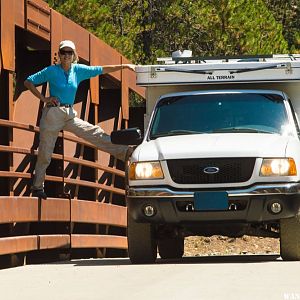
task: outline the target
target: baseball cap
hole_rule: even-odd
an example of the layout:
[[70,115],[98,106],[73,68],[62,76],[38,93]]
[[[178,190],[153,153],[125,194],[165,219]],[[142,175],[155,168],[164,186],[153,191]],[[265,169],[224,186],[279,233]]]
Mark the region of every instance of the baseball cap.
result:
[[61,49],[65,47],[68,47],[72,49],[73,50],[77,49],[75,48],[75,44],[70,40],[64,40],[62,41],[61,41],[59,45],[59,49]]

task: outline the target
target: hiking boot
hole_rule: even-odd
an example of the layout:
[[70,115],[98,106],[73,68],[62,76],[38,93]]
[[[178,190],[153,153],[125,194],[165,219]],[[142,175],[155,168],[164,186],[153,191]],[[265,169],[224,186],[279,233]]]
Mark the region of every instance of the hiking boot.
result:
[[40,199],[45,199],[46,201],[47,197],[47,196],[43,189],[39,189],[41,190],[33,190],[32,193],[32,197],[38,197]]

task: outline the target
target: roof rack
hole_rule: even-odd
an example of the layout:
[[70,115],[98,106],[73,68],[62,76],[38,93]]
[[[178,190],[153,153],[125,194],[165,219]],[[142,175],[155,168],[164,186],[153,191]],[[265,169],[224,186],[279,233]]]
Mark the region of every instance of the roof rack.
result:
[[214,56],[192,57],[172,57],[158,58],[157,60],[158,62],[162,62],[165,64],[194,64],[194,63],[198,64],[210,62],[214,61],[223,62],[228,62],[232,61],[241,62],[249,62],[253,61],[254,62],[267,61],[267,59],[288,59],[292,61],[294,61],[300,58],[300,54],[279,54],[275,55],[271,54],[272,55],[252,55],[230,56]]

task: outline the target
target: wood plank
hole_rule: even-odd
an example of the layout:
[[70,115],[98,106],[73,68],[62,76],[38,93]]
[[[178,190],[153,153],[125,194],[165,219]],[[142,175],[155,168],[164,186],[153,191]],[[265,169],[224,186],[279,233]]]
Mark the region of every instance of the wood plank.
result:
[[115,205],[96,202],[79,200],[73,200],[71,203],[71,221],[74,222],[91,223],[100,224],[104,224],[123,227],[127,227],[127,208],[121,206]]
[[24,236],[10,237],[0,238],[0,255],[10,254],[24,252],[36,250],[38,249],[38,238],[35,234],[30,236]]
[[28,222],[38,221],[38,201],[36,198],[26,197],[16,197],[0,196],[0,223]]
[[59,235],[56,234],[52,235],[39,235],[39,249],[51,249],[62,248],[66,248],[70,247],[70,235],[63,234]]
[[126,249],[128,248],[127,243],[127,238],[123,236],[100,235],[76,234],[72,234],[71,237],[71,244],[72,248],[107,248]]

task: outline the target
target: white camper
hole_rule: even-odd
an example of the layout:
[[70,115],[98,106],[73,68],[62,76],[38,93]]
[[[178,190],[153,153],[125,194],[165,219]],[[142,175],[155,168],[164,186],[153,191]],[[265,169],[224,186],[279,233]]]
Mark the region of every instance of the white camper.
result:
[[153,263],[156,259],[158,250],[161,258],[181,258],[184,251],[184,237],[191,235],[211,235],[218,234],[236,237],[246,234],[258,236],[280,237],[280,250],[282,258],[288,260],[300,260],[300,133],[298,117],[300,113],[300,57],[293,55],[220,58],[188,58],[166,59],[158,65],[141,66],[137,68],[137,84],[146,87],[146,108],[145,123],[147,128],[140,142],[136,137],[138,131],[128,130],[112,133],[112,138],[115,143],[139,144],[132,154],[127,172],[128,182],[127,192],[128,222],[128,249],[130,258],[133,263]]

